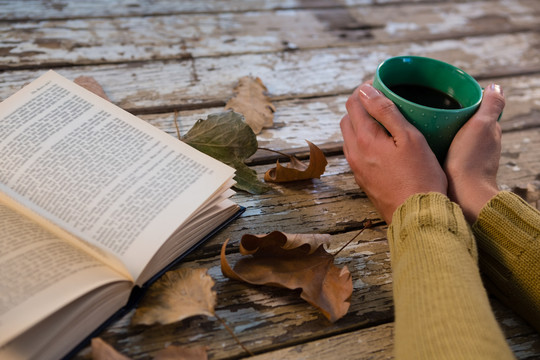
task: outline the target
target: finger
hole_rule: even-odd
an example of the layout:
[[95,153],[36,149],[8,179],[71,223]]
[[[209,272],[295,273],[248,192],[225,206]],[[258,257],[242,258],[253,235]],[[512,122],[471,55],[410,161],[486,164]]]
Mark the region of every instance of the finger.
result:
[[369,84],[365,83],[359,87],[358,91],[360,96],[360,101],[367,112],[384,126],[394,137],[404,133],[406,131],[417,131],[416,128],[405,119],[393,102],[386,97],[378,90]]
[[346,103],[346,107],[348,114],[350,118],[351,124],[355,132],[358,132],[359,130],[368,128],[372,126],[370,123],[374,122],[374,121],[365,109],[360,100],[359,93],[359,88],[356,88],[353,93],[348,99]]
[[356,133],[360,134],[360,133],[368,135],[371,137],[377,137],[382,134],[385,138],[389,136],[382,127],[366,110],[361,100],[362,95],[360,90],[362,85],[356,89],[347,101],[346,106],[352,127]]
[[340,126],[342,134],[344,140],[343,145],[343,151],[346,158],[350,157],[349,156],[349,148],[353,146],[354,142],[356,141],[355,136],[355,132],[352,126],[349,115],[346,114],[342,119],[340,123]]
[[475,118],[479,118],[479,120],[488,121],[496,121],[502,112],[504,108],[505,104],[505,99],[502,88],[496,84],[492,84],[484,90],[483,99],[481,104],[476,114]]

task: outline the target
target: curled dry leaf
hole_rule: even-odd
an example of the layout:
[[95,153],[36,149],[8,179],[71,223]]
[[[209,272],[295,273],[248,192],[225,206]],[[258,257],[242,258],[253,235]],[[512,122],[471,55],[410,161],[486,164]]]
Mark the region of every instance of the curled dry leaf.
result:
[[169,346],[164,349],[159,351],[154,355],[153,359],[156,360],[207,360],[207,349],[203,346],[194,346],[190,347],[178,346]]
[[225,109],[231,109],[244,115],[246,123],[249,125],[255,134],[260,133],[262,129],[273,126],[273,120],[275,109],[274,105],[270,101],[267,95],[267,89],[259,77],[255,78],[248,76],[240,78],[237,85],[234,90],[235,94],[226,104]]
[[150,287],[138,307],[132,319],[132,324],[138,325],[141,324],[150,325],[154,323],[167,324],[183,320],[183,319],[198,315],[214,316],[214,309],[216,302],[216,293],[212,289],[214,282],[212,278],[207,274],[207,269],[199,268],[200,269],[179,268],[181,269],[167,272]]
[[321,310],[325,317],[334,322],[346,314],[350,305],[350,298],[353,288],[351,275],[347,267],[339,268],[334,265],[334,257],[325,250],[324,245],[330,241],[330,235],[316,234],[293,235],[275,231],[265,236],[245,235],[241,238],[240,249],[241,254],[248,255],[242,258],[231,268],[225,256],[225,251],[228,240],[223,244],[221,252],[221,268],[224,275],[230,278],[256,285],[266,285],[296,289],[302,288],[301,297],[308,302]]
[[129,360],[131,359],[115,350],[112,346],[107,343],[100,338],[94,338],[91,340],[92,358],[94,360]]
[[310,160],[309,165],[304,164],[294,156],[290,156],[290,163],[285,167],[281,165],[278,160],[275,168],[270,169],[265,173],[264,180],[270,182],[286,182],[318,178],[324,173],[327,163],[324,153],[314,144],[306,140],[310,149]]
[[93,77],[87,76],[80,76],[75,79],[74,80],[75,83],[81,86],[99,96],[109,101],[110,101],[109,97],[106,94],[102,87]]

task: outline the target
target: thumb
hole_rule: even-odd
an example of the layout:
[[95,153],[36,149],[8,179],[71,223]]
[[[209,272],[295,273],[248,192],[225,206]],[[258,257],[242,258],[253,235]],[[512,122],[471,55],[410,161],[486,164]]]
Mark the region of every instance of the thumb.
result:
[[504,108],[505,104],[505,99],[502,88],[496,84],[492,84],[484,90],[483,99],[475,117],[479,118],[485,121],[494,121],[498,119]]

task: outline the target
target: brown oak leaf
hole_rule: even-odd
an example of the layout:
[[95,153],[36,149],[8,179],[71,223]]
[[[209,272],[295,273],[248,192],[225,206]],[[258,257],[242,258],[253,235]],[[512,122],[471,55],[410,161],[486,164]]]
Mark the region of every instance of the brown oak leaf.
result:
[[247,234],[242,237],[240,244],[240,253],[247,256],[242,257],[231,269],[225,255],[225,251],[228,240],[223,244],[221,251],[221,265],[222,273],[227,277],[256,285],[267,285],[292,289],[302,289],[301,296],[304,300],[318,308],[330,321],[335,322],[346,314],[349,308],[352,291],[352,277],[347,267],[339,268],[334,265],[334,256],[326,252],[324,245],[330,241],[330,235],[320,234],[289,234],[276,231],[269,234],[261,236]]
[[110,345],[100,338],[94,338],[91,340],[92,358],[94,360],[130,360],[130,358],[122,354],[117,351]]
[[255,134],[260,133],[262,129],[273,126],[273,120],[275,109],[274,105],[270,101],[269,97],[266,95],[267,89],[259,77],[255,78],[247,76],[240,78],[236,87],[234,88],[235,94],[225,105],[225,109],[231,109],[238,113],[243,114],[245,121],[251,128]]
[[278,161],[275,168],[270,169],[265,173],[264,180],[270,182],[286,182],[318,178],[324,173],[327,163],[324,153],[315,145],[309,141],[306,140],[310,149],[310,159],[309,166],[299,160],[295,156],[290,156],[290,163],[284,167]]
[[181,268],[180,269],[167,272],[153,284],[150,287],[140,303],[132,319],[132,323],[136,325],[141,324],[150,325],[154,323],[168,324],[182,320],[186,318],[198,315],[215,316],[216,292],[212,290],[214,283],[213,279],[207,274],[207,269],[201,268],[197,269]]
[[75,83],[81,86],[99,96],[109,101],[110,101],[109,97],[106,94],[102,87],[93,77],[87,76],[80,76],[75,79],[74,80]]
[[206,347],[202,346],[193,346],[189,347],[181,346],[177,346],[171,345],[164,349],[159,351],[154,355],[153,360],[206,360],[208,359]]

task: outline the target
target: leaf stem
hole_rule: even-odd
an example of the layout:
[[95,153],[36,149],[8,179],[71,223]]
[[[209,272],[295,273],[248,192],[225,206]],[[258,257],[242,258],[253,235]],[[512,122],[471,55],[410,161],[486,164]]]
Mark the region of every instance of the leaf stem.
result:
[[254,353],[253,353],[243,345],[239,339],[233,331],[225,322],[225,321],[214,312],[214,315],[222,324],[235,340],[242,348],[245,352],[247,352],[250,356],[254,356]]
[[264,150],[276,153],[286,157],[290,158],[294,155],[291,155],[275,150],[267,148],[262,147],[258,147],[259,150]]
[[177,121],[178,119],[178,110],[175,110],[174,113],[174,122],[177,134],[178,139],[181,140],[181,136],[179,126]]
[[371,227],[372,223],[370,219],[364,219],[363,221],[364,225],[363,226],[356,235],[352,238],[335,253],[334,254],[333,256],[335,257],[346,247],[355,239],[366,229],[370,227]]

